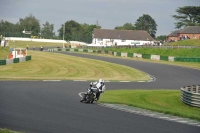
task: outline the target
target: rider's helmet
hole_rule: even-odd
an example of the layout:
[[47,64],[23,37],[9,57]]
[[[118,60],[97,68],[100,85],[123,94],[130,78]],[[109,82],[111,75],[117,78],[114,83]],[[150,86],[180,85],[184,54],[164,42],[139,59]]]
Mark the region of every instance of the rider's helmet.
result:
[[99,79],[99,83],[104,84],[104,80],[103,79]]

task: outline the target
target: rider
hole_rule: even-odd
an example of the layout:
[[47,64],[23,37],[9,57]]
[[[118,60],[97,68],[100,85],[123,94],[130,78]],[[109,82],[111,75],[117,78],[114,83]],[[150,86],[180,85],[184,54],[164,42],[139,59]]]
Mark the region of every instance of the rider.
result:
[[91,82],[90,85],[91,89],[97,89],[96,93],[96,97],[98,101],[99,100],[100,94],[104,92],[106,88],[104,82],[104,80],[103,79],[99,79],[99,81],[97,82]]

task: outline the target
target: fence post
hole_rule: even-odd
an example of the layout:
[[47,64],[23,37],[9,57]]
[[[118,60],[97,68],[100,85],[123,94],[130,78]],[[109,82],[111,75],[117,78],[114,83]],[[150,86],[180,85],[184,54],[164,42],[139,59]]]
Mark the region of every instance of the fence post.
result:
[[196,93],[198,93],[199,89],[199,85],[196,85]]

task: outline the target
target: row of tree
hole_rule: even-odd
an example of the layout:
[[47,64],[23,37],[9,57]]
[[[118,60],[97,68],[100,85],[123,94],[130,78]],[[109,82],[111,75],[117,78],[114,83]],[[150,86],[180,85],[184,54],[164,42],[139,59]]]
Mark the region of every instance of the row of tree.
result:
[[[1,20],[0,25],[0,34],[2,34],[5,36],[25,36],[25,34],[21,31],[31,31],[31,35],[34,36],[50,39],[50,38],[54,38],[63,39],[64,36],[64,40],[73,40],[86,42],[90,43],[92,40],[92,32],[94,28],[100,28],[102,27],[98,25],[98,21],[97,20],[96,24],[91,25],[87,24],[81,24],[73,20],[68,21],[63,24],[58,30],[59,36],[56,37],[55,34],[54,29],[54,25],[47,22],[44,24],[42,24],[42,29],[40,26],[39,20],[35,18],[32,14],[31,14],[23,19],[20,18],[19,21],[15,24],[11,23],[10,22]],[[150,18],[152,17],[147,14],[142,15],[144,16],[139,17],[134,26],[130,23],[126,23],[122,26],[118,26],[114,28],[116,29],[121,30],[146,30],[151,36],[155,38],[156,31],[157,29],[157,25],[154,19]]]
[[41,29],[40,25],[39,20],[35,18],[31,13],[30,15],[24,18],[25,19],[20,18],[18,22],[16,24],[10,23],[11,22],[1,20],[0,25],[0,34],[4,36],[9,36],[20,37],[25,36],[24,32],[22,31],[27,31],[31,32],[31,35],[28,36],[34,35],[32,36],[41,36],[45,38],[55,38],[54,25],[47,22],[44,24],[41,25],[43,26]]
[[[46,21],[46,23],[42,24],[42,28],[40,25],[39,20],[35,18],[31,13],[29,16],[28,16],[23,19],[20,18],[19,20],[20,21],[15,24],[11,23],[10,22],[1,20],[0,25],[0,35],[6,36],[10,36],[21,37],[26,35],[21,31],[31,31],[31,35],[34,36],[50,39],[63,39],[63,36],[66,41],[72,40],[81,41],[85,42],[90,43],[92,39],[92,32],[94,28],[100,28],[102,27],[98,25],[98,21],[94,24],[91,25],[87,24],[81,24],[73,20],[68,21],[66,22],[62,25],[61,26],[58,31],[59,35],[57,36],[55,35],[54,28],[54,24],[50,24],[50,23]],[[173,18],[179,22],[175,23],[176,28],[180,29],[185,27],[188,26],[200,26],[200,6],[186,6],[184,7],[180,7],[175,11],[179,14],[177,15],[172,15]],[[143,14],[143,16],[139,17],[136,21],[134,25],[131,23],[126,23],[122,26],[116,26],[115,29],[122,30],[144,30],[148,32],[152,37],[157,39],[158,40],[164,40],[166,39],[166,35],[158,36],[156,38],[157,25],[155,21],[151,16],[147,14]]]

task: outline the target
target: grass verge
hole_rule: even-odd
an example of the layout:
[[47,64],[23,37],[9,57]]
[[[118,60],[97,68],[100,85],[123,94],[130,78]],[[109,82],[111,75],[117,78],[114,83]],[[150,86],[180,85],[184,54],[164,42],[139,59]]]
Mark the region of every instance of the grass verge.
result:
[[9,46],[13,48],[16,48],[14,47],[19,48],[26,48],[28,44],[29,48],[30,49],[32,49],[35,45],[36,48],[40,48],[41,46],[48,47],[54,46],[55,47],[63,47],[63,43],[59,43],[45,42],[41,42],[27,41],[9,41]]
[[0,47],[0,60],[4,60],[8,58],[10,51],[9,50],[10,48],[9,47],[5,47],[4,49],[4,47]]
[[24,132],[20,132],[12,131],[8,129],[0,129],[0,133],[22,133]]
[[200,39],[187,39],[189,40],[184,40],[175,42],[169,43],[166,45],[175,46],[179,46],[177,45],[182,46],[200,46]]
[[145,54],[158,55],[167,56],[184,57],[200,57],[200,48],[183,49],[168,49],[152,48],[104,48],[104,50],[107,50],[117,52],[123,52],[132,53]]
[[180,91],[178,90],[107,90],[101,97],[99,102],[102,103],[124,104],[126,105],[133,106],[146,109],[155,111],[163,113],[181,117],[194,119],[200,121],[200,108],[194,107],[189,106],[183,103],[180,99]]
[[32,60],[25,62],[21,62],[19,63],[2,66],[0,66],[1,67],[0,72],[0,79],[3,80],[97,80],[100,78],[104,78],[104,80],[119,81],[117,80],[140,81],[146,81],[150,79],[148,75],[138,70],[125,66],[107,62],[89,59],[77,57],[69,56],[63,54],[46,52],[35,51],[29,50],[28,54],[32,55]]

